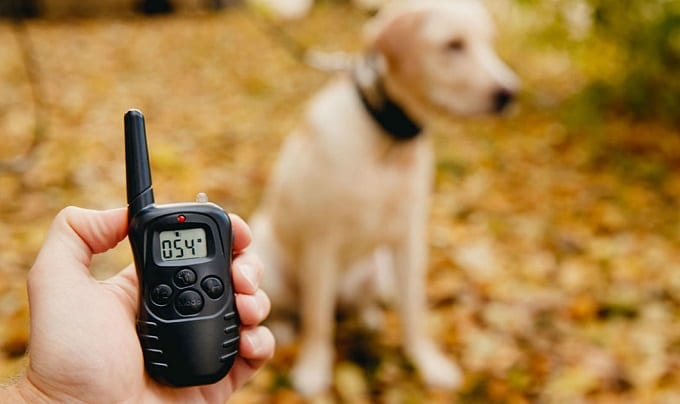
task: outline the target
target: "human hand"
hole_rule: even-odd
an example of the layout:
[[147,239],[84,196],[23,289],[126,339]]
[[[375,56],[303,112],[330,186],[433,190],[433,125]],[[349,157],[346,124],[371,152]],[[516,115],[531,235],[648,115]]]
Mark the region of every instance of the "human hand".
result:
[[228,375],[213,385],[181,388],[165,386],[156,382],[145,373],[142,353],[135,329],[135,320],[138,304],[138,280],[132,264],[108,280],[100,281],[93,278],[89,271],[92,255],[107,251],[127,236],[127,212],[125,208],[106,211],[94,211],[71,207],[61,211],[56,217],[28,277],[29,304],[31,313],[31,334],[29,346],[29,364],[25,374],[14,388],[13,393],[28,401],[139,402],[224,402],[273,356],[274,340],[270,330],[259,325],[269,313],[270,301],[259,285],[262,269],[257,256],[243,251],[250,244],[250,232],[245,222],[237,216],[230,215],[235,236],[232,274],[241,326],[240,353]]

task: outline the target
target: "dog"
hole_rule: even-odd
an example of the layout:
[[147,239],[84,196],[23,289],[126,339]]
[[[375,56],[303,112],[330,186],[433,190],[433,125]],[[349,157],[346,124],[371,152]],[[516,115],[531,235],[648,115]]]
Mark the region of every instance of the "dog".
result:
[[[279,20],[295,20],[305,17],[310,11],[313,5],[313,0],[249,0],[250,3],[268,12],[272,18]],[[371,12],[376,10],[388,0],[353,0],[353,3],[361,9]]]
[[262,258],[267,272],[263,286],[270,296],[275,310],[289,309],[300,315],[301,340],[291,379],[296,389],[307,396],[325,391],[332,383],[334,314],[340,298],[354,303],[370,317],[371,306],[367,301],[393,281],[405,352],[425,382],[431,386],[455,389],[462,383],[462,372],[426,332],[426,291],[428,202],[433,178],[434,155],[430,140],[421,127],[433,111],[442,111],[454,117],[498,113],[506,107],[518,89],[518,78],[497,55],[492,44],[494,34],[491,17],[477,0],[409,0],[389,3],[365,27],[366,51],[358,60],[352,73],[339,75],[314,96],[307,107],[303,122],[285,141],[260,205],[251,218],[254,248]]

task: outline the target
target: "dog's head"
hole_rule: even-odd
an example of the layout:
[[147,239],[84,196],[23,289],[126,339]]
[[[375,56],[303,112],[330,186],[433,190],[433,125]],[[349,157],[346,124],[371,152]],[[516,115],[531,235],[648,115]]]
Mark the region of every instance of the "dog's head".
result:
[[492,20],[478,0],[411,0],[392,2],[382,9],[366,27],[368,46],[380,55],[382,62],[381,73],[388,88],[393,92],[392,96],[417,108],[424,105],[439,107],[453,114],[466,115],[499,112],[511,101],[518,87],[519,81],[515,75],[497,55],[493,46],[494,32]]

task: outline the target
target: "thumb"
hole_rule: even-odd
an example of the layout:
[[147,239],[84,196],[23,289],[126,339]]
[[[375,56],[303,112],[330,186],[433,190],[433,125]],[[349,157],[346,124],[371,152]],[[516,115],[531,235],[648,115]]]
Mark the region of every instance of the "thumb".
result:
[[33,267],[31,270],[33,278],[41,278],[45,272],[49,272],[48,279],[67,279],[89,273],[89,267],[93,254],[104,252],[115,246],[127,235],[127,212],[125,208],[102,211],[89,210],[75,207],[66,207],[56,216],[51,226]]

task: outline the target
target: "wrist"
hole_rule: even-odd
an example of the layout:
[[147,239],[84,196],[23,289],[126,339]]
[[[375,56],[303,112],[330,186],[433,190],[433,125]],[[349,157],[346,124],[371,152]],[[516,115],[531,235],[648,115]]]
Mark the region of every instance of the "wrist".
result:
[[3,387],[0,391],[0,404],[19,403],[26,403],[27,401],[23,396],[20,391],[18,384],[14,384],[9,386]]
[[25,402],[25,401],[20,394],[16,385],[11,386],[2,388],[0,391],[0,404],[11,403],[21,403]]
[[24,375],[15,383],[1,390],[0,391],[0,404],[19,403],[29,403],[44,402],[44,396],[39,391]]

